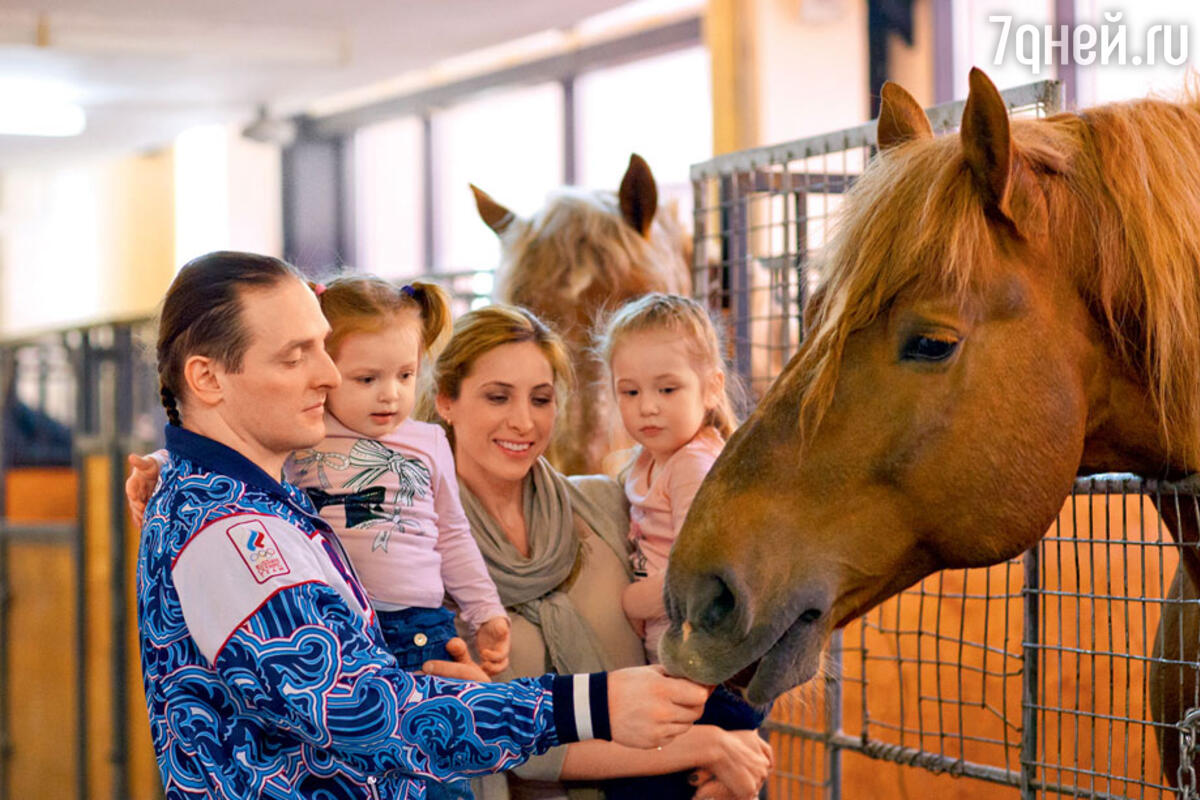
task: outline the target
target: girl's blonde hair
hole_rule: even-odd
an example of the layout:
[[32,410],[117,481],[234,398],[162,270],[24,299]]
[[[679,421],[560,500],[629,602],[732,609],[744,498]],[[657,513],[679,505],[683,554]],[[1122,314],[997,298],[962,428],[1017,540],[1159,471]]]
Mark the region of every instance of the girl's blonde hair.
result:
[[399,286],[377,277],[364,275],[343,275],[332,280],[327,286],[313,285],[322,310],[332,329],[326,341],[326,350],[336,359],[339,346],[349,334],[361,332],[374,333],[383,329],[398,314],[408,310],[416,311],[421,321],[422,347],[426,356],[435,357],[452,324],[448,295],[442,288],[434,284],[419,282]]
[[703,379],[718,373],[724,376],[724,389],[714,407],[707,409],[703,424],[715,428],[725,439],[731,435],[739,423],[734,400],[740,393],[740,384],[726,368],[721,337],[705,309],[696,301],[680,295],[657,293],[650,293],[629,302],[615,311],[607,320],[598,336],[597,350],[611,378],[611,364],[613,353],[624,338],[634,333],[653,331],[667,331],[678,334],[686,340],[695,370]]
[[[432,374],[432,387],[420,404],[418,414],[424,419],[436,419],[433,400],[438,394],[456,400],[460,395],[462,382],[469,374],[478,359],[497,347],[508,344],[532,342],[539,348],[550,364],[554,376],[555,392],[560,404],[567,389],[573,381],[573,369],[565,346],[558,334],[531,312],[521,307],[496,304],[469,311],[454,322],[452,335],[434,363]],[[448,435],[453,432],[446,425]]]

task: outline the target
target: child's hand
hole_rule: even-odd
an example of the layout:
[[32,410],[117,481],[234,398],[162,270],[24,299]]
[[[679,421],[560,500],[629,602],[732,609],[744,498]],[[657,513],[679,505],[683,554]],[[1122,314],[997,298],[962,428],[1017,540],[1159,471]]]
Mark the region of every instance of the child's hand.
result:
[[507,616],[490,618],[476,630],[475,643],[481,661],[480,665],[490,676],[494,676],[508,667],[509,663],[511,623]]

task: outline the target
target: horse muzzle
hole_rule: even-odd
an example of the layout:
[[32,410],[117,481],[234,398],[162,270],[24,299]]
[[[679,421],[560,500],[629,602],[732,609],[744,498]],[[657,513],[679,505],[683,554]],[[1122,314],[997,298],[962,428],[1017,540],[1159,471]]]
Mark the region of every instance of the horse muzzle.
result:
[[669,574],[666,604],[671,623],[660,644],[660,654],[669,671],[706,684],[724,683],[741,692],[751,704],[764,705],[783,692],[812,678],[819,668],[821,651],[830,629],[830,594],[818,589],[794,592],[781,608],[774,604],[762,620],[752,611],[748,593],[733,574],[725,571],[680,579]]

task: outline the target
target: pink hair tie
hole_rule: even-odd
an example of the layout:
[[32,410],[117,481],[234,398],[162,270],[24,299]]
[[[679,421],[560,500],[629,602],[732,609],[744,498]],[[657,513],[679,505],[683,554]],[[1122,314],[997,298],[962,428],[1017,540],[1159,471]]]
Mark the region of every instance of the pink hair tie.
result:
[[314,282],[310,285],[314,293],[318,297],[326,291],[326,287],[323,283]]

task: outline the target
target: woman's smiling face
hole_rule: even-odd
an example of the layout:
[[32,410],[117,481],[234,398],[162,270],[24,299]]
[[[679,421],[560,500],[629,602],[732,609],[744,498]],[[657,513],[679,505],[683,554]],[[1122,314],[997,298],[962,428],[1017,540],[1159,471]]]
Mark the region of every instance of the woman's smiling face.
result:
[[500,345],[480,356],[463,379],[458,398],[437,397],[438,412],[453,426],[458,476],[469,486],[521,481],[548,446],[557,414],[554,370],[538,345],[531,341]]

